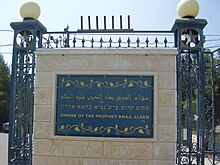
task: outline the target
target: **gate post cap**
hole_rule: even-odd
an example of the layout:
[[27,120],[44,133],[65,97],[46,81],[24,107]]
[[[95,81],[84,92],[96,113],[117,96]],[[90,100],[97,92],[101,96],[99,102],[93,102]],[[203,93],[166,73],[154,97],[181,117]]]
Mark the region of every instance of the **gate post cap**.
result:
[[197,1],[198,0],[180,0],[180,2],[179,2],[177,7],[178,15],[182,18],[194,18],[198,15],[199,11],[199,5]]
[[32,19],[37,20],[39,17],[41,12],[40,7],[35,1],[28,0],[26,1],[21,5],[20,9],[20,13],[21,17],[25,20],[26,19]]

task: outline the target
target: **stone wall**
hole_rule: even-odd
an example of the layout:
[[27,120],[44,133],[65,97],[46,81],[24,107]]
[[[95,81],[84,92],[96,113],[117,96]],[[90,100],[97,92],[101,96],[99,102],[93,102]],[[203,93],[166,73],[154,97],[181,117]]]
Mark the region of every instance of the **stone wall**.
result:
[[[113,49],[104,48],[96,49],[78,48],[69,49],[39,49],[36,51],[37,57],[37,65],[35,91],[34,128],[34,155],[33,159],[34,165],[168,165],[175,164],[176,148],[176,58],[177,50],[173,48],[129,48]],[[154,129],[154,138],[150,139],[130,138],[116,138],[86,137],[54,136],[55,127],[56,95],[56,75],[60,74],[76,74],[83,75],[93,74],[140,75],[154,75]]]

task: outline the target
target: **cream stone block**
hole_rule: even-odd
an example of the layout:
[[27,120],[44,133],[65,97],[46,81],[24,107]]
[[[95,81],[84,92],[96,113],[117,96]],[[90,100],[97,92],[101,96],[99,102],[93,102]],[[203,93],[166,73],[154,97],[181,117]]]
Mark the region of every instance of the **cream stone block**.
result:
[[51,99],[52,92],[51,94],[51,88],[35,88],[35,104],[40,104],[38,105],[47,104],[51,104],[52,97]]
[[[129,56],[121,56],[121,62],[120,69],[123,70],[146,70],[144,69],[148,70],[149,69],[145,68],[144,62],[148,63],[150,66],[147,67],[151,68],[152,66],[152,64],[146,59],[148,58],[142,55],[131,56],[127,55]],[[150,71],[152,71],[151,69]]]
[[44,156],[34,156],[33,160],[34,164],[35,165],[83,165],[82,163],[82,159],[73,158],[61,157]]
[[119,158],[136,159],[151,159],[152,157],[152,144],[150,143],[146,143],[124,142],[104,142],[104,154],[105,158]]
[[36,72],[36,80],[35,87],[51,87],[52,85],[52,73],[50,72]]
[[94,56],[92,55],[65,55],[59,54],[61,55],[54,54],[52,55],[38,55],[37,58],[37,64],[36,66],[37,72],[50,71],[64,71],[81,70],[93,70],[94,66]]
[[161,160],[163,161],[159,160],[154,160],[150,161],[149,165],[176,165],[176,161],[175,160],[171,161]]
[[63,141],[59,140],[40,139],[34,139],[34,155],[42,155],[46,156],[44,155],[57,156],[63,156]]
[[37,122],[42,121],[50,121],[51,117],[51,105],[35,105],[34,112],[34,121],[39,121]]
[[119,165],[150,165],[149,162],[149,160],[119,160]]
[[80,141],[64,141],[64,156],[75,157],[79,157],[96,158],[103,158],[104,154],[103,156],[104,151],[103,142],[98,142]]
[[[41,55],[57,55],[62,54],[69,55],[67,54],[76,55],[104,55],[119,55],[117,54],[124,55],[130,55],[134,56],[139,55],[144,55],[163,56],[176,56],[178,53],[177,49],[175,48],[149,47],[133,48],[135,47],[125,48],[116,48],[110,47],[112,48],[102,47],[98,48],[84,47],[78,48],[80,47],[76,48],[61,48],[55,49],[41,48],[37,49],[36,53],[38,56]],[[103,43],[104,45],[109,46],[109,44]],[[116,43],[115,46],[118,46],[118,43]],[[95,44],[98,46],[100,46],[100,44]]]
[[175,125],[158,125],[158,142],[174,142],[175,144],[176,140],[176,133],[177,129]]
[[97,55],[96,57],[95,55],[94,65],[94,69],[97,70],[117,70],[119,68],[120,64],[120,56],[118,55]]
[[139,70],[156,71],[166,71],[164,72],[171,71],[175,71],[175,57],[173,56],[152,56],[154,55],[148,56],[140,56],[134,55],[136,56],[131,56],[127,55],[129,56],[121,56],[121,70]]
[[42,138],[40,139],[44,138],[49,139],[51,134],[51,123],[49,122],[34,122],[34,138]]
[[176,154],[176,143],[154,143],[153,146],[153,159],[156,160],[175,160]]
[[220,152],[220,134],[218,133],[216,133],[215,136],[215,147],[216,151]]
[[176,101],[176,91],[174,90],[159,90],[159,99],[158,103],[159,107],[171,107],[175,106],[176,102],[175,99]]
[[170,161],[162,160],[164,161],[156,160],[119,160],[119,165],[175,165],[175,161]]
[[176,89],[176,73],[174,72],[159,72],[159,84],[158,88],[161,89]]
[[158,110],[158,124],[161,125],[176,125],[177,123],[177,107],[159,107]]
[[110,159],[83,159],[83,165],[118,165],[118,160]]
[[[151,62],[153,66],[152,65],[153,70],[160,71],[164,72],[175,71],[175,64],[176,60],[175,56],[165,56],[161,55],[163,56],[149,56],[151,57],[149,61]],[[143,63],[146,64],[143,66],[147,67],[147,63]]]

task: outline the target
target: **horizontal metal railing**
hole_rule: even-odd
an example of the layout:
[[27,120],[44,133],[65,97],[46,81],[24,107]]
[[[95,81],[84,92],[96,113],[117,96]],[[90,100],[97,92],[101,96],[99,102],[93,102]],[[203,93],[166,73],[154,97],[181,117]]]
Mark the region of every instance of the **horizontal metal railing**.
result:
[[174,47],[174,33],[170,31],[135,31],[131,29],[106,30],[87,30],[69,31],[64,29],[64,31],[54,32],[47,32],[43,34],[43,43],[42,43],[44,48],[65,48],[69,47],[74,48],[82,48],[86,47],[95,48],[103,48],[101,47],[110,48],[124,48],[135,47],[133,48],[142,47]]

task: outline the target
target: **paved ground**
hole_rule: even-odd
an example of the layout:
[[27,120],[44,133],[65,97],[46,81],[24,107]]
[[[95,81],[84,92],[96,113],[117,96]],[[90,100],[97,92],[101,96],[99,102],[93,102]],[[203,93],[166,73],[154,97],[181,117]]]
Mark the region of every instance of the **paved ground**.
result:
[[7,165],[7,161],[8,157],[7,154],[8,156],[8,134],[4,133],[0,133],[0,164],[3,165]]
[[[7,165],[7,160],[8,156],[7,158],[8,150],[8,134],[4,133],[0,133],[0,165]],[[205,165],[209,165],[211,164],[206,158],[206,162]]]

